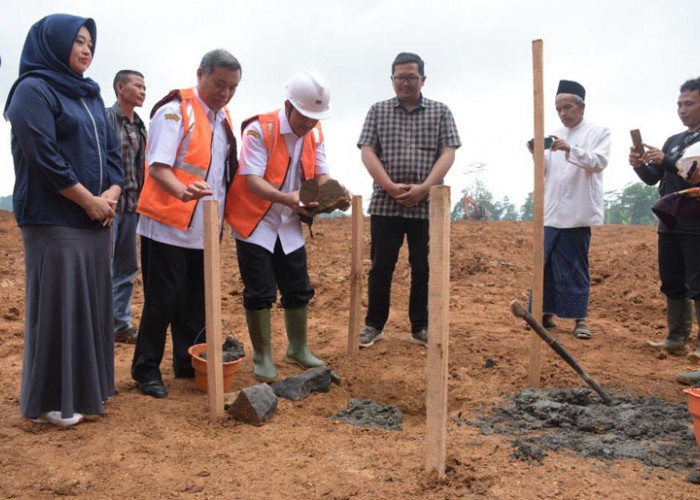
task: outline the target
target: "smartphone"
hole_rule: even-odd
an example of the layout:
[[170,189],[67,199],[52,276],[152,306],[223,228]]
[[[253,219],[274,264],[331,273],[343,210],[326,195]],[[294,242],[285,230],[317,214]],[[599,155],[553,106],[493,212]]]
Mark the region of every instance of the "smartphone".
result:
[[[548,136],[544,138],[544,149],[550,149],[553,143],[553,137],[549,136]],[[534,150],[534,139],[532,139],[528,141],[530,148]]]
[[631,139],[635,150],[640,156],[644,154],[644,148],[642,142],[641,135],[639,129],[630,130]]

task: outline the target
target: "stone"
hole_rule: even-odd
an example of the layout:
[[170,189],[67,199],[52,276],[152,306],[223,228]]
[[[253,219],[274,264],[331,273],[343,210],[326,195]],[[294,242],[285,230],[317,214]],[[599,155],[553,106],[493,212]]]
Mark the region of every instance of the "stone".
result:
[[310,179],[302,183],[299,194],[301,201],[305,204],[313,202],[317,202],[318,206],[305,208],[312,216],[321,213],[331,213],[335,210],[340,210],[345,211],[350,207],[351,201],[348,195],[342,186],[336,180],[331,179],[319,185],[315,179]]
[[297,376],[289,377],[271,384],[270,386],[272,390],[278,397],[282,397],[293,401],[297,401],[306,397],[310,392],[329,392],[331,380],[331,369],[327,367],[319,367],[308,370]]
[[279,400],[268,384],[259,384],[257,385],[245,388],[240,391],[228,409],[228,412],[231,417],[242,422],[254,425],[261,425],[271,419],[275,412]]

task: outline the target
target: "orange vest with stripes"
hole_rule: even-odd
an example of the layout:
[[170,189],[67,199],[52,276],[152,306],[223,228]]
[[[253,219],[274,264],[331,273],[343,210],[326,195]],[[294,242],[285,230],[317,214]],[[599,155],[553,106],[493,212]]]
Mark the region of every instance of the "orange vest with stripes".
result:
[[[160,106],[176,98],[180,100],[183,137],[179,145],[172,171],[185,186],[197,181],[206,180],[210,166],[213,135],[210,123],[205,111],[196,98],[193,88],[173,91],[155,105],[151,113],[151,118]],[[175,228],[185,231],[189,228],[198,200],[184,202],[168,193],[149,173],[148,165],[146,165],[144,183],[137,208],[138,213]],[[227,133],[230,148],[235,152],[236,145],[233,136],[231,122],[228,110],[224,108],[229,129]],[[229,167],[227,160],[227,172]]]
[[[249,237],[270,208],[273,203],[249,191],[246,182],[246,176],[237,172],[235,176],[227,197],[224,216],[229,225],[240,235],[245,238]],[[243,122],[242,131],[250,123],[256,120],[260,122],[263,133],[263,141],[268,153],[267,165],[263,178],[276,188],[280,189],[286,178],[291,161],[291,156],[287,149],[284,139],[280,133],[279,110],[253,117]],[[319,145],[323,143],[323,136],[320,122],[304,137],[300,161],[304,179],[309,179],[315,177],[316,150]]]

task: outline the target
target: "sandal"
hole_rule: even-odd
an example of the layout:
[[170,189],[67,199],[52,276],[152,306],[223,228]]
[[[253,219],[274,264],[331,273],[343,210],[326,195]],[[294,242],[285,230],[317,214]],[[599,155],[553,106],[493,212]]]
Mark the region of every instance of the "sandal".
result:
[[582,322],[577,322],[573,331],[573,335],[578,339],[587,340],[591,339],[593,335],[585,323],[581,321]]
[[542,318],[542,326],[546,329],[553,329],[557,328],[557,324],[554,320],[552,314],[544,314]]

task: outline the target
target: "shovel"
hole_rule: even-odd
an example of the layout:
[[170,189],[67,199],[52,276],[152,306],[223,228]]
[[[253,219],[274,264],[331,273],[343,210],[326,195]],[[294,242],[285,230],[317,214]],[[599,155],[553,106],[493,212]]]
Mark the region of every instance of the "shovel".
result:
[[514,316],[524,319],[527,323],[553,350],[577,372],[584,380],[603,400],[606,405],[612,405],[614,401],[580,366],[573,358],[556,340],[529,312],[519,301],[515,300],[510,303],[510,309]]

